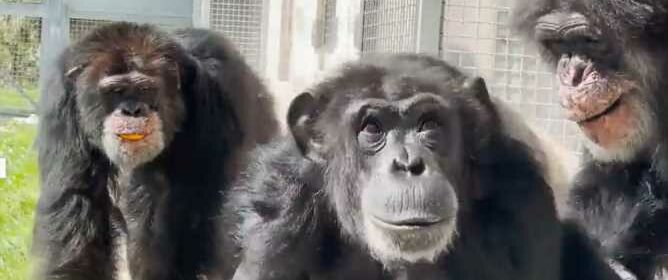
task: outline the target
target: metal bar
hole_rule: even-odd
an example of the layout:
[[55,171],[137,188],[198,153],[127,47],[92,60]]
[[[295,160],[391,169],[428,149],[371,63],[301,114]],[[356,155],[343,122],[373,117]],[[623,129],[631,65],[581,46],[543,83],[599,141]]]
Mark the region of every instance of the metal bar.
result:
[[47,87],[48,76],[56,61],[59,55],[66,47],[69,41],[69,23],[67,15],[67,7],[63,0],[45,0],[45,4],[48,12],[42,21],[41,46],[40,50],[39,73],[39,84],[40,92],[44,92]]
[[193,3],[193,16],[192,14],[193,27],[200,28],[210,28],[210,10],[211,4],[210,0],[194,0]]
[[0,118],[18,117],[23,118],[28,117],[34,113],[34,112],[27,110],[18,109],[12,108],[0,108]]
[[366,1],[364,0],[360,0],[360,24],[359,24],[357,40],[358,40],[358,46],[360,53],[363,53],[365,46],[364,38],[365,36],[365,30],[364,26],[366,26],[366,21],[368,21],[367,17],[365,17]]
[[443,3],[441,1],[427,0],[420,0],[416,9],[416,17],[417,21],[416,28],[416,52],[429,54],[438,55],[439,51],[440,35],[440,30],[443,7],[442,8]]
[[260,56],[258,60],[258,64],[256,70],[261,76],[265,76],[265,71],[267,51],[266,52],[267,46],[267,42],[266,42],[268,34],[269,9],[270,9],[269,4],[270,6],[269,0],[264,0],[262,4],[262,12],[261,25],[259,53]]
[[154,14],[150,15],[134,13],[121,13],[117,12],[111,13],[103,11],[82,11],[68,10],[68,16],[71,18],[95,20],[120,21],[125,21],[141,23],[149,23],[158,25],[181,26],[192,26],[194,20],[189,16],[185,16],[173,14]]
[[288,81],[290,78],[292,54],[292,41],[293,23],[292,18],[293,4],[293,0],[283,0],[281,4],[281,20],[279,44],[280,45],[278,63],[278,77],[280,81]]

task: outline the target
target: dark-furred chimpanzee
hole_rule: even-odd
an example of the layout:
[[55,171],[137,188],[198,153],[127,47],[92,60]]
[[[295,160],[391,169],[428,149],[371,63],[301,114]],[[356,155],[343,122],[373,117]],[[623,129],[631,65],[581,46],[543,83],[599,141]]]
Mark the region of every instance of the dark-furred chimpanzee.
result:
[[315,86],[312,92],[299,95],[291,104],[288,113],[288,124],[293,138],[280,140],[260,148],[249,167],[229,195],[224,211],[226,229],[238,229],[226,235],[227,255],[235,255],[239,264],[233,280],[270,279],[509,279],[617,279],[615,275],[595,253],[573,224],[563,227],[558,220],[546,172],[544,151],[537,150],[534,135],[522,121],[489,97],[483,79],[468,77],[439,59],[427,56],[403,55],[372,57],[346,66],[335,76]]
[[668,119],[668,29],[668,0],[524,0],[517,3],[514,26],[539,46],[543,57],[553,63],[560,81],[559,93],[568,118],[578,124],[584,135],[585,151],[583,167],[574,180],[570,197],[571,217],[578,219],[599,242],[602,249],[612,261],[622,264],[641,280],[652,279],[666,264],[668,253]]
[[226,39],[211,31],[187,29],[170,36],[148,25],[115,23],[97,29],[66,49],[51,74],[51,83],[42,93],[38,145],[42,189],[36,214],[34,247],[39,261],[37,279],[132,279],[136,280],[195,279],[211,275],[220,263],[216,242],[219,235],[213,217],[218,215],[222,202],[220,193],[244,162],[244,152],[270,139],[278,127],[273,113],[272,100],[259,80]]

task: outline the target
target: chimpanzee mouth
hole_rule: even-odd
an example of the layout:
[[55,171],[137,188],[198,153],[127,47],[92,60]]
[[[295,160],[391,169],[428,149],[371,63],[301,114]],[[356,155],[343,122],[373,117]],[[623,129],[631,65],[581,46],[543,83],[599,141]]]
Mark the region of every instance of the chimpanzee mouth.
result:
[[597,120],[604,116],[609,114],[615,111],[620,106],[622,102],[621,98],[617,98],[609,107],[599,113],[593,115],[585,119],[581,120],[576,123],[581,124],[592,122]]
[[583,81],[577,85],[571,85],[563,82],[559,87],[559,93],[561,100],[561,105],[566,111],[566,118],[577,123],[585,123],[599,119],[604,116],[614,112],[625,101],[620,99],[635,92],[636,84],[625,77],[618,76],[611,74],[601,73],[595,70],[591,70],[587,75],[582,77]]
[[430,227],[440,224],[447,220],[447,219],[438,216],[416,217],[405,218],[394,220],[390,220],[381,218],[376,216],[372,216],[372,220],[377,224],[383,227],[400,230],[411,230]]
[[154,113],[146,117],[134,117],[122,116],[115,114],[109,117],[109,129],[116,137],[120,142],[127,143],[140,142],[147,139],[154,130],[159,118]]
[[121,133],[117,134],[117,137],[121,140],[127,142],[135,142],[143,140],[147,137],[148,137],[150,133],[138,132],[135,132],[131,133]]

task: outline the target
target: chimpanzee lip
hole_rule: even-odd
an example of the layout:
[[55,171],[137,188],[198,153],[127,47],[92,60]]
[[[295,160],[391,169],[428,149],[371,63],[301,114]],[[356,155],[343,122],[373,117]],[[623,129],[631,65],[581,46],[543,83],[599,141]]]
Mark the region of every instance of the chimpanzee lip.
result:
[[605,109],[599,113],[593,115],[585,119],[581,120],[576,123],[581,124],[592,122],[597,120],[604,116],[609,114],[615,111],[620,105],[622,103],[621,98],[618,98],[613,102]]
[[432,215],[424,217],[414,217],[404,218],[396,220],[390,220],[378,217],[379,216],[372,215],[372,219],[377,223],[385,227],[396,229],[415,229],[428,227],[436,225],[441,223],[445,221],[445,218]]
[[147,126],[148,125],[142,125],[144,126],[128,127],[127,127],[115,130],[113,133],[120,137],[124,135],[134,134],[138,134],[146,136],[150,135],[152,133],[152,129]]
[[584,81],[579,85],[574,87],[562,84],[559,88],[559,94],[561,97],[561,105],[566,111],[566,118],[577,123],[584,123],[598,119],[602,116],[612,113],[621,103],[626,102],[622,98],[636,92],[636,84],[626,77],[604,74],[594,71],[587,75]]

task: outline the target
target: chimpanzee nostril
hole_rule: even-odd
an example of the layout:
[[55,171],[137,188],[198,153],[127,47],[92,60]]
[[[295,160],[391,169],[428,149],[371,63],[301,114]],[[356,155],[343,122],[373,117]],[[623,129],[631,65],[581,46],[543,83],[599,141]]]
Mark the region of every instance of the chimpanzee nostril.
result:
[[575,87],[581,84],[586,77],[586,72],[591,63],[585,60],[576,54],[572,56],[563,56],[558,64],[558,68],[557,70],[559,75],[560,81],[563,85]]
[[424,162],[420,159],[415,162],[411,163],[408,167],[408,169],[412,175],[421,175],[425,170],[425,166]]
[[134,117],[138,117],[143,116],[146,114],[146,109],[144,105],[140,103],[132,102],[127,102],[120,105],[120,109],[122,114],[126,116]]
[[570,80],[571,85],[576,86],[580,84],[583,80],[584,78],[583,76],[585,68],[586,65],[582,64],[577,64],[579,65],[574,65],[571,70],[572,71],[571,75]]
[[392,164],[393,168],[393,171],[398,172],[409,172],[411,176],[412,175],[420,175],[424,172],[426,168],[423,160],[419,158],[412,160],[408,163],[404,162],[400,160],[394,159]]

